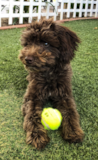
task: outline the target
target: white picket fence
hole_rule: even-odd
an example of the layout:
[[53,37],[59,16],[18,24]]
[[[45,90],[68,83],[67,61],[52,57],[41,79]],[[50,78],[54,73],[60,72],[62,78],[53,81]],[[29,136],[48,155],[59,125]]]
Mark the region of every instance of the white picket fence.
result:
[[[23,18],[28,18],[28,23],[30,23],[34,17],[37,17],[38,21],[41,17],[41,16],[45,16],[46,18],[53,17],[55,21],[58,17],[58,14],[60,20],[67,18],[74,17],[93,17],[98,17],[98,0],[54,0],[52,1],[54,2],[50,3],[50,0],[47,0],[48,3],[44,2],[44,0],[26,0],[28,1],[20,0],[17,1],[13,0],[0,0],[0,28],[1,26],[1,19],[4,18],[8,18],[8,24],[11,25],[13,24],[13,18],[19,18],[19,24],[23,24]],[[19,7],[19,12],[18,14],[16,9],[16,11],[17,12],[13,13],[13,8],[15,5]],[[25,13],[24,10],[24,6],[28,6],[28,13]],[[38,12],[36,9],[34,13],[34,7],[37,8],[38,6]],[[55,9],[53,9],[52,5],[56,6],[55,7]],[[4,8],[5,9],[5,13],[4,10]],[[5,5],[5,8],[4,7]]]

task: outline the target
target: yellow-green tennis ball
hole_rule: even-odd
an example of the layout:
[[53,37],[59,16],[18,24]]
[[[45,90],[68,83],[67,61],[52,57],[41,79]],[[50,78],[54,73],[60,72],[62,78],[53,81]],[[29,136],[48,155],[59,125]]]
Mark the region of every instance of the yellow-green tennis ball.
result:
[[60,110],[55,109],[48,107],[50,108],[44,108],[43,112],[42,110],[41,118],[41,122],[46,130],[56,130],[60,127],[62,120],[62,116],[60,112],[58,111]]

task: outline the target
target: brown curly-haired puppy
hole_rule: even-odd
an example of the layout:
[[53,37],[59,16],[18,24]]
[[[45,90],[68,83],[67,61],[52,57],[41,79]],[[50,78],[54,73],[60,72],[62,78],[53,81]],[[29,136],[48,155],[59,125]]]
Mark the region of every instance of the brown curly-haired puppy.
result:
[[63,117],[62,126],[62,137],[66,140],[70,142],[81,142],[83,138],[83,132],[80,126],[79,121],[79,115],[77,112],[76,107],[72,93],[71,82],[72,71],[71,69],[70,62],[74,56],[74,52],[77,48],[78,44],[80,41],[76,34],[65,27],[60,26],[51,20],[53,19],[45,20],[42,19],[38,22],[33,23],[22,33],[21,43],[23,47],[20,53],[19,57],[22,62],[25,66],[29,73],[27,79],[29,83],[24,97],[24,101],[22,107],[22,111],[24,116],[24,120],[23,127],[27,134],[26,137],[26,143],[34,145],[38,149],[43,148],[49,141],[49,137],[47,136],[47,132],[44,128],[41,123],[41,114],[44,105],[47,100],[51,100],[53,107],[58,109],[61,113]]

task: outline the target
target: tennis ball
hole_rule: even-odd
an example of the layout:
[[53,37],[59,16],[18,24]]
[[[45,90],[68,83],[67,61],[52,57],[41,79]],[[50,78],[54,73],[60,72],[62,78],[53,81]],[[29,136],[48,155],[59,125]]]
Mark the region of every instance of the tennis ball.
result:
[[41,118],[41,122],[46,130],[56,130],[60,127],[62,120],[62,116],[60,112],[59,111],[59,110],[51,108],[51,107],[47,108],[44,108],[43,112],[42,110]]

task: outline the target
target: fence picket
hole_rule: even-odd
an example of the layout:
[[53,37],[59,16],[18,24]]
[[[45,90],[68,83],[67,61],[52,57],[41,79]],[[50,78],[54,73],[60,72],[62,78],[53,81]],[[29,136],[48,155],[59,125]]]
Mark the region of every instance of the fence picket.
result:
[[97,1],[96,6],[95,17],[98,17],[98,0]]
[[1,4],[0,6],[0,28],[1,26]]
[[40,20],[41,16],[41,4],[42,2],[43,1],[39,0],[39,4],[38,11],[38,20]]
[[29,13],[29,18],[28,22],[31,23],[32,21],[32,12],[33,8],[32,4],[32,0],[30,0]]
[[21,0],[20,3],[20,12],[19,23],[22,24],[23,22],[23,6],[24,8],[23,4],[23,0]]
[[9,3],[9,25],[13,24],[12,23],[12,19],[13,11],[13,0],[10,0]]

